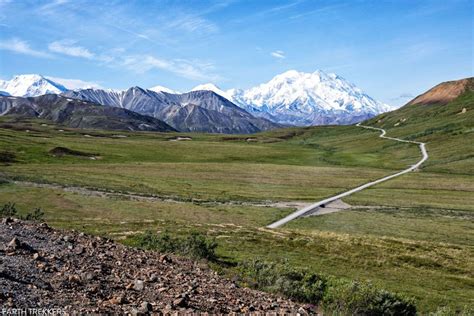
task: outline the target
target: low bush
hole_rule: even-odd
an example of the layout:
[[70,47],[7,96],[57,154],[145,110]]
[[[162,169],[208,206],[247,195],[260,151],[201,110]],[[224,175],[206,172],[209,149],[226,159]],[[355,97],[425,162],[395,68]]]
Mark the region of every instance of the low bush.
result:
[[15,153],[8,151],[0,151],[0,163],[12,163],[16,161],[16,157]]
[[24,220],[33,221],[40,221],[44,218],[44,213],[41,208],[37,208],[23,216],[22,215],[18,215],[18,212],[15,203],[9,202],[5,204],[4,204],[2,208],[0,208],[0,217],[12,217]]
[[7,202],[9,203],[4,204],[2,208],[0,210],[0,217],[15,217],[17,213],[17,210],[15,204],[11,202]]
[[297,270],[293,268],[286,263],[280,264],[269,263],[257,260],[251,260],[240,264],[238,270],[241,281],[250,287],[269,292],[276,293],[295,300],[307,302],[314,304],[319,303],[323,296],[326,286],[326,280],[317,274],[304,270]]
[[44,215],[44,213],[41,208],[36,208],[31,212],[26,214],[22,219],[33,221],[40,221],[43,219]]
[[173,237],[167,232],[157,234],[149,231],[148,231],[143,234],[136,237],[137,246],[147,249],[157,250],[161,252],[174,253],[189,257],[213,261],[217,259],[215,251],[217,247],[215,240],[207,238],[203,233],[193,232],[186,236],[182,237]]
[[349,282],[335,279],[331,279],[328,283],[327,290],[323,299],[322,306],[325,311],[333,314],[344,315],[416,315],[416,307],[413,301],[403,296],[379,289],[372,284],[353,281]]
[[416,306],[412,300],[396,294],[380,289],[369,283],[353,282],[319,275],[304,269],[296,269],[285,263],[281,264],[269,263],[257,260],[240,263],[238,270],[238,276],[243,284],[253,288],[282,295],[294,300],[322,306],[324,313],[338,315],[416,315]]

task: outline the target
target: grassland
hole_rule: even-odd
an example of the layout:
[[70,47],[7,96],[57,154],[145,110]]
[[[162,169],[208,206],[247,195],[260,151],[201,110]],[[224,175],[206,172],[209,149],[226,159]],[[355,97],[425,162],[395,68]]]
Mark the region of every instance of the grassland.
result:
[[[422,312],[434,311],[440,305],[460,307],[474,303],[473,231],[474,191],[469,150],[457,150],[449,155],[448,139],[440,143],[434,138],[429,139],[428,150],[434,157],[434,162],[421,170],[351,196],[345,201],[362,207],[349,211],[317,217],[299,219],[276,231],[264,229],[265,225],[288,214],[293,209],[245,204],[246,201],[313,201],[402,169],[419,159],[418,147],[379,139],[377,133],[352,126],[289,129],[253,135],[238,136],[191,134],[193,141],[169,141],[179,134],[115,132],[71,130],[35,122],[7,122],[4,117],[0,123],[0,151],[13,153],[14,160],[0,167],[1,177],[10,182],[0,185],[0,204],[13,201],[23,213],[40,206],[45,210],[47,221],[56,227],[71,228],[111,237],[133,245],[133,235],[149,229],[183,234],[192,230],[199,230],[217,238],[219,255],[234,261],[257,257],[272,261],[287,260],[293,265],[349,279],[370,280],[384,288],[414,296]],[[29,181],[168,197],[171,201],[135,200],[117,196],[104,197],[69,192],[61,189],[33,187],[24,183],[12,184],[11,179]],[[63,147],[89,154],[94,157],[67,155],[59,157],[49,153],[55,147]],[[461,128],[453,135],[455,144],[465,142],[470,127],[460,120]]]

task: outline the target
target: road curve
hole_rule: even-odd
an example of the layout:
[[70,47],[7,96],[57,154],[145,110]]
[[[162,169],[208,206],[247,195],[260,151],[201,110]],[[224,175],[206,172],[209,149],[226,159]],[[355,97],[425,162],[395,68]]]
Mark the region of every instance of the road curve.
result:
[[428,159],[428,154],[425,147],[425,143],[405,140],[397,138],[389,137],[385,136],[386,132],[384,129],[361,125],[359,122],[356,126],[363,128],[368,129],[376,130],[381,132],[381,135],[379,137],[391,140],[408,143],[413,143],[418,145],[422,154],[422,158],[415,164],[404,170],[399,172],[362,185],[348,191],[342,193],[317,202],[299,210],[294,212],[283,218],[267,226],[267,228],[276,228],[285,224],[297,218],[305,215],[309,213],[315,209],[321,206],[334,201],[350,195],[377,184],[391,179],[412,171],[416,169]]

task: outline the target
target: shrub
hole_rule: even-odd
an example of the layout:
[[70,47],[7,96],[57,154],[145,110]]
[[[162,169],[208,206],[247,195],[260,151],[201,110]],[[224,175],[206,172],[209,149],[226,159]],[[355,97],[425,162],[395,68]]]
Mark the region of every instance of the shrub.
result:
[[41,208],[37,208],[32,211],[33,212],[28,213],[24,216],[18,215],[18,214],[15,203],[9,202],[8,202],[1,208],[0,209],[0,217],[15,217],[19,219],[33,221],[40,221],[44,218],[44,213]]
[[15,153],[8,151],[0,151],[0,162],[3,163],[12,163],[16,161],[16,157]]
[[44,213],[41,208],[35,208],[33,211],[27,214],[22,219],[33,221],[40,221],[43,219],[44,215]]
[[341,315],[416,315],[416,306],[412,300],[384,290],[379,289],[370,283],[363,283],[354,281],[350,282],[332,279],[329,283],[323,299],[323,308],[326,312]]
[[165,252],[174,253],[177,251],[177,246],[174,239],[166,232],[160,234],[156,234],[150,231],[146,231],[145,233],[137,237],[138,246],[147,249],[152,249],[157,250],[161,252]]
[[257,289],[275,293],[299,301],[322,306],[324,313],[338,315],[416,315],[416,308],[412,300],[384,290],[379,289],[369,283],[349,282],[344,280],[324,277],[304,269],[297,269],[292,267],[287,263],[279,264],[269,263],[257,260],[252,260],[240,264],[238,268],[239,277],[244,284]]
[[11,202],[9,202],[5,204],[4,205],[0,210],[0,217],[12,217],[16,216],[17,212],[17,210],[15,204]]
[[194,258],[210,260],[212,261],[218,259],[215,251],[218,245],[215,240],[207,238],[203,233],[193,232],[184,237],[173,237],[167,232],[156,234],[148,231],[136,238],[138,246],[148,249],[153,249],[162,252],[175,253]]
[[214,239],[210,240],[204,235],[197,232],[193,232],[183,239],[180,240],[179,247],[182,254],[196,258],[201,258],[209,260],[213,260],[217,259],[215,251],[218,245]]
[[269,263],[257,260],[251,260],[240,264],[238,268],[241,281],[254,288],[282,295],[295,300],[316,304],[322,299],[326,286],[326,282],[325,278],[306,270],[297,270],[286,263],[277,265],[273,263]]

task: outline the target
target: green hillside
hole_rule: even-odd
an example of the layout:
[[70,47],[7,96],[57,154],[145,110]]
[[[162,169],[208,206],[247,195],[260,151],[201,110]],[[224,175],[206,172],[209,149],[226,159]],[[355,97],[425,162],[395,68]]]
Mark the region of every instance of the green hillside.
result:
[[[474,77],[463,80],[443,83],[432,89],[398,110],[380,115],[364,123],[386,129],[389,135],[406,139],[427,142],[427,149],[430,154],[430,158],[426,163],[424,168],[429,171],[469,174],[474,174]],[[443,91],[452,90],[454,85],[458,90],[459,96],[452,95],[449,99],[438,98]]]

